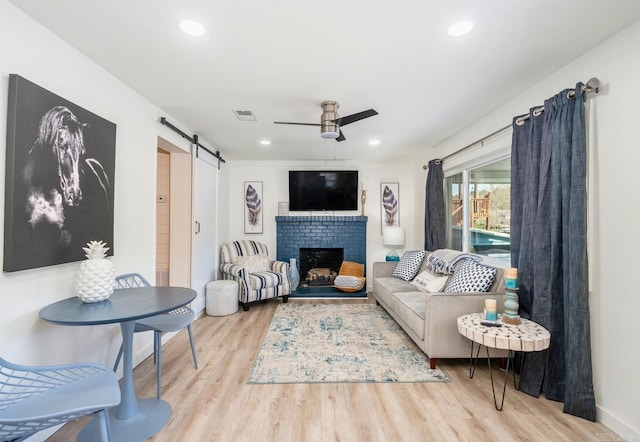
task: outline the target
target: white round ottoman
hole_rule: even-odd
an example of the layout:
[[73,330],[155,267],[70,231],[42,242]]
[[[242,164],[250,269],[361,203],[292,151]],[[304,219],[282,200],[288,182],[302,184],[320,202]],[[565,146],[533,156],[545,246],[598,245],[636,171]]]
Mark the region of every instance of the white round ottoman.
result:
[[219,280],[209,282],[206,286],[206,314],[213,316],[223,316],[232,314],[238,312],[238,285],[237,281],[231,280]]

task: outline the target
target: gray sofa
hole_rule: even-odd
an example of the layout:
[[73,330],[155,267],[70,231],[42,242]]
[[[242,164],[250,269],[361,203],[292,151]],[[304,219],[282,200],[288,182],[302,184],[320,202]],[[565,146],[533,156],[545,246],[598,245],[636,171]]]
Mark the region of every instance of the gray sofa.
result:
[[[374,262],[373,267],[373,295],[378,304],[386,310],[425,353],[430,359],[432,369],[436,367],[437,358],[469,358],[471,349],[470,341],[457,332],[457,318],[465,314],[483,311],[485,299],[497,299],[498,311],[503,312],[505,299],[503,269],[481,261],[481,263],[497,269],[496,277],[488,292],[462,293],[432,293],[421,291],[410,282],[391,276],[397,262]],[[491,357],[507,357],[507,352],[492,350]],[[418,273],[424,270],[434,273],[427,268],[426,257]]]

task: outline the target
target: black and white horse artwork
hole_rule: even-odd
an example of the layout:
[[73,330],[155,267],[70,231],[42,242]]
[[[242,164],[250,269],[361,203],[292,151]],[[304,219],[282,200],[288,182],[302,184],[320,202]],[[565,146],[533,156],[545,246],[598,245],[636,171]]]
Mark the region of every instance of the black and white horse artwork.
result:
[[10,272],[73,262],[85,259],[83,248],[89,241],[104,241],[109,247],[109,256],[114,254],[114,191],[116,128],[115,124],[61,97],[16,74],[10,74],[8,94],[4,228],[3,271]]
[[82,186],[90,178],[101,189],[105,198],[103,203],[109,205],[109,179],[100,162],[92,158],[86,158],[83,133],[87,125],[81,122],[66,106],[56,106],[43,115],[40,122],[36,141],[30,149],[22,175],[27,193],[26,210],[29,224],[35,230],[41,225],[56,226],[60,233],[58,240],[63,245],[70,245],[73,235],[66,223],[69,209],[82,205],[84,196]]

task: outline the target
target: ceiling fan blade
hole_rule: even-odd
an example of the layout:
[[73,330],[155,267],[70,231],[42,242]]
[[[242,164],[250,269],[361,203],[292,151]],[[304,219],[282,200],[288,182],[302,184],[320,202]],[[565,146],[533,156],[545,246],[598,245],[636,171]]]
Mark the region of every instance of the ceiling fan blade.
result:
[[275,121],[274,124],[282,124],[295,125],[314,126],[321,126],[321,124],[312,123],[308,123],[290,122],[285,122]]
[[336,141],[340,142],[345,140],[346,139],[343,134],[341,130],[339,130],[339,135],[336,139]]
[[339,125],[339,126],[343,126],[363,119],[378,115],[377,111],[370,109],[365,111],[339,118],[335,120],[335,123]]

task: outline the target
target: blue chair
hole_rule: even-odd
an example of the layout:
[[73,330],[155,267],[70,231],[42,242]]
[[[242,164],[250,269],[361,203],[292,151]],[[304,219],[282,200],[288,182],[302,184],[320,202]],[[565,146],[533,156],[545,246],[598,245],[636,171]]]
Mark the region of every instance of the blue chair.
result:
[[110,440],[110,432],[108,409],[118,405],[121,399],[117,376],[109,368],[101,365],[85,363],[53,366],[41,366],[37,367],[14,364],[0,358],[0,441],[22,441],[42,430],[62,424],[94,413],[98,415],[101,441],[105,442]]
[[[187,306],[178,308],[167,313],[146,318],[141,319],[136,322],[134,333],[149,331],[154,331],[154,360],[157,366],[157,397],[161,399],[162,360],[161,337],[163,332],[175,332],[187,327],[189,335],[191,347],[195,368],[198,369],[197,358],[191,324],[195,319],[195,312]],[[135,287],[149,287],[150,283],[141,275],[136,273],[129,273],[120,275],[116,277],[116,289],[130,288]],[[116,371],[121,359],[123,352],[123,346],[121,345],[114,367],[114,372]]]

